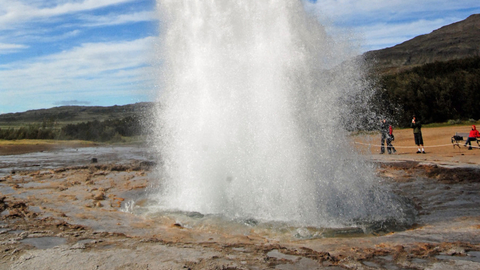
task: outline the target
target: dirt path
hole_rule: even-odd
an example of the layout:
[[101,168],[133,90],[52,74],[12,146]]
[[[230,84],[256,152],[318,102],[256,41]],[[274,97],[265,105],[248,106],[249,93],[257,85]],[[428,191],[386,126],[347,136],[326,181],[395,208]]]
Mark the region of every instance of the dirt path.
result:
[[[476,148],[469,150],[465,147],[452,147],[451,138],[456,132],[462,132],[466,133],[470,131],[470,126],[448,126],[450,127],[427,128],[423,128],[422,131],[425,147],[426,154],[416,154],[417,148],[414,143],[413,134],[412,129],[400,129],[394,130],[395,140],[393,144],[397,151],[394,155],[385,154],[380,156],[380,134],[355,136],[354,139],[357,148],[367,153],[369,157],[375,160],[412,160],[424,162],[433,162],[445,164],[449,164],[480,165],[480,149]],[[471,145],[477,145],[475,142]]]

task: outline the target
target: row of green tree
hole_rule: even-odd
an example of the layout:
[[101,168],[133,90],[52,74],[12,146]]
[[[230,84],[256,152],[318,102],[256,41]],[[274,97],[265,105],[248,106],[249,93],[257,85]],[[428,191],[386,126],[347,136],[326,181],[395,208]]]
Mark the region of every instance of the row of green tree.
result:
[[34,139],[54,139],[58,137],[59,131],[49,128],[43,128],[39,125],[30,125],[17,128],[0,128],[0,139],[9,140]]
[[110,119],[103,121],[96,120],[74,124],[69,124],[57,129],[52,125],[36,124],[25,126],[18,128],[8,128],[0,129],[0,139],[9,140],[32,139],[47,139],[70,140],[82,140],[106,142],[107,141],[121,141],[123,137],[129,137],[143,135],[145,130],[140,118],[135,116],[130,116],[120,119]]
[[385,75],[379,79],[374,102],[378,108],[393,118],[399,126],[408,126],[411,121],[412,115],[416,115],[424,123],[437,123],[446,122],[453,119],[480,119],[480,56],[471,58],[433,63],[414,68],[410,70],[391,75]]

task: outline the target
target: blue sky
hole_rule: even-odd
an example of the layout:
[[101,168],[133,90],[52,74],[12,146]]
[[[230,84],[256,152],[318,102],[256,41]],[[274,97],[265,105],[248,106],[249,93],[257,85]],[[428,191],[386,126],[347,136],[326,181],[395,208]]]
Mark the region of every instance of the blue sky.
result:
[[[155,72],[151,66],[153,46],[158,35],[159,23],[155,10],[156,0],[0,0],[0,114],[66,105],[110,106],[153,100],[154,80]],[[359,53],[369,50],[390,47],[419,35],[428,33],[442,26],[464,19],[472,14],[480,13],[480,0],[425,0],[421,1],[401,0],[309,0],[304,2],[307,10],[318,17],[331,33],[350,33],[348,38],[360,46]]]

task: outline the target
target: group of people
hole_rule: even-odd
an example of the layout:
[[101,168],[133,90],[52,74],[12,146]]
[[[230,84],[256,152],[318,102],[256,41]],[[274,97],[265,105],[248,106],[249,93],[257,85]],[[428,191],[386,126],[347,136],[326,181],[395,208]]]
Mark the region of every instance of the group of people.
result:
[[[381,133],[381,149],[380,154],[385,154],[385,142],[387,145],[387,150],[388,154],[396,153],[396,149],[393,147],[392,142],[394,140],[393,129],[391,125],[385,120],[387,119],[382,119],[380,127]],[[426,153],[424,149],[423,143],[423,139],[421,131],[421,123],[417,120],[415,116],[413,116],[411,126],[413,129],[415,144],[417,145],[418,149],[417,153],[421,153],[425,154]]]
[[[396,152],[395,148],[393,147],[392,142],[394,140],[393,129],[391,125],[385,120],[387,119],[382,119],[380,127],[381,133],[381,147],[380,154],[385,154],[385,142],[387,145],[387,151],[389,155]],[[421,153],[426,154],[424,147],[423,136],[422,137],[421,126],[422,128],[421,122],[417,120],[415,114],[412,119],[411,126],[413,130],[415,144],[417,145],[418,149],[416,153],[418,154]],[[470,130],[469,136],[465,143],[465,147],[469,144],[469,150],[473,149],[471,148],[471,141],[474,141],[480,138],[480,134],[475,125],[472,125],[471,132]]]
[[391,125],[387,123],[386,119],[382,119],[380,127],[381,133],[381,150],[380,154],[384,154],[385,152],[385,141],[387,145],[387,150],[388,154],[391,154],[396,152],[395,148],[393,147],[392,142],[394,140],[393,129]]

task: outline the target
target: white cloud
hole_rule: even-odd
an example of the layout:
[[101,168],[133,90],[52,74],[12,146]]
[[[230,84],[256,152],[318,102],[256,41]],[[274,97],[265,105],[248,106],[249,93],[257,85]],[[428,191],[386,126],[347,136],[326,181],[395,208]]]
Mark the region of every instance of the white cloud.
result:
[[5,29],[11,29],[20,24],[34,20],[38,20],[47,19],[58,16],[65,15],[77,12],[87,11],[133,1],[135,0],[92,0],[76,1],[72,0],[64,1],[50,1],[54,3],[47,6],[40,6],[41,2],[35,1],[9,0],[0,0],[0,30]]
[[76,100],[61,100],[53,103],[55,105],[61,106],[76,105],[89,105],[92,103],[88,101]]
[[[137,11],[128,8],[124,8],[101,15],[92,15],[88,13],[83,13],[80,11],[87,11],[99,8],[105,8],[135,0],[85,0],[81,1],[75,0],[52,0],[48,1],[40,0],[0,0],[0,43],[17,43],[28,44],[33,48],[35,43],[50,43],[75,37],[89,28],[101,27],[151,21],[156,20],[156,16],[154,11]],[[1,54],[13,52],[4,50]],[[66,14],[70,15],[61,17]]]
[[[148,57],[153,37],[144,38],[146,33],[128,31],[103,35],[106,30],[105,26],[122,25],[155,20],[155,12],[144,9],[151,7],[144,3],[138,6],[122,5],[128,3],[136,3],[134,0],[0,0],[0,78],[0,91],[2,95],[0,106],[1,110],[14,111],[51,106],[56,102],[77,100],[106,105],[122,103],[140,97],[145,101],[145,90],[152,87],[153,81],[145,74],[153,74]],[[22,52],[24,49],[24,54],[12,54],[6,61],[2,61],[1,55]],[[97,9],[102,9],[102,14],[89,12]],[[99,31],[93,29],[100,26]],[[41,56],[43,52],[49,54]]]
[[322,0],[315,3],[310,2],[305,4],[308,11],[317,15],[321,23],[327,25],[328,32],[333,35],[346,29],[357,33],[355,40],[362,43],[364,50],[380,49],[398,44],[410,39],[416,36],[429,33],[434,30],[446,25],[462,20],[473,13],[480,12],[480,1],[476,0],[464,0],[460,1],[440,0],[393,0],[389,1],[377,0]]
[[84,100],[84,97],[125,95],[148,88],[149,80],[144,74],[152,73],[145,70],[151,69],[149,65],[148,51],[156,39],[151,37],[130,41],[113,43],[87,43],[68,51],[64,51],[53,55],[31,59],[25,62],[18,62],[0,66],[0,76],[2,80],[2,102],[10,103],[16,100],[20,101],[28,97],[47,97],[51,98],[61,94],[61,100]]
[[0,43],[0,54],[7,54],[17,52],[28,48],[29,46],[21,44],[14,44]]
[[78,36],[82,31],[80,30],[73,30],[67,32],[55,35],[51,34],[46,34],[43,32],[33,32],[33,31],[27,34],[23,35],[23,39],[28,40],[34,40],[35,43],[44,42],[42,43],[47,43],[56,42],[70,38]]
[[439,18],[441,19],[429,20],[421,20],[398,24],[389,24],[383,23],[371,25],[364,27],[359,31],[365,33],[365,38],[369,40],[369,49],[379,49],[384,47],[398,44],[413,38],[417,36],[430,33],[433,29],[437,29],[443,26],[459,20],[457,19]]
[[139,12],[128,14],[113,15],[105,16],[97,17],[99,16],[83,16],[82,19],[87,22],[83,25],[89,27],[96,26],[121,25],[122,24],[149,21],[155,20],[156,14],[152,11],[145,11],[143,12]]
[[307,4],[308,8],[315,9],[317,13],[321,14],[335,20],[341,20],[362,17],[369,17],[374,21],[380,21],[393,20],[405,18],[406,14],[422,14],[426,16],[436,12],[448,12],[454,10],[459,10],[469,8],[480,8],[480,1],[476,0],[464,0],[460,1],[442,0],[392,0],[388,1],[380,0],[321,0],[314,4],[312,3]]

